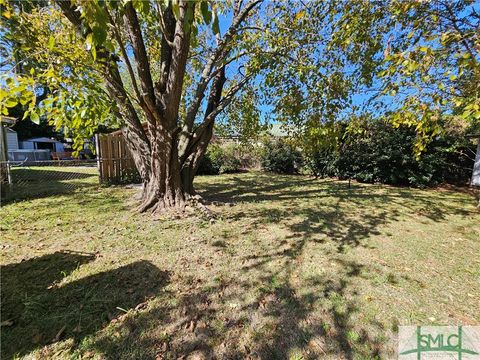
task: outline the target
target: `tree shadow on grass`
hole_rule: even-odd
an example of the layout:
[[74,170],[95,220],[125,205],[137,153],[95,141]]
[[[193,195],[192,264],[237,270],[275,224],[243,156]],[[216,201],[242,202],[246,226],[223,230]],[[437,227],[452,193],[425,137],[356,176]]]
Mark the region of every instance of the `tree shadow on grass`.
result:
[[[292,222],[287,225],[294,233],[286,239],[288,246],[283,246],[273,243],[271,247],[249,255],[241,255],[229,264],[229,277],[221,280],[214,286],[203,287],[194,279],[189,280],[189,285],[177,294],[163,295],[173,297],[168,300],[160,299],[149,311],[128,319],[115,330],[123,334],[120,338],[114,338],[105,333],[92,346],[107,359],[123,358],[130,359],[288,359],[296,349],[301,349],[303,358],[316,359],[325,356],[337,359],[352,359],[360,353],[364,358],[375,359],[386,353],[383,342],[375,335],[384,332],[383,324],[371,322],[368,326],[356,324],[356,317],[361,310],[361,301],[355,285],[358,280],[368,277],[371,267],[353,260],[346,260],[342,257],[347,247],[366,246],[362,241],[377,231],[379,226],[387,221],[394,221],[384,213],[370,214],[368,218],[358,219],[343,213],[335,205],[322,209],[303,209],[287,207],[282,214],[284,221],[301,214],[305,220]],[[324,254],[332,259],[338,268],[336,272],[313,276],[299,286],[294,274],[306,253],[306,247],[317,241],[316,236],[319,232],[328,233],[337,246],[333,254]],[[261,223],[270,210],[266,209],[241,215]],[[258,294],[252,299],[245,301],[244,292],[252,292]],[[324,223],[319,223],[318,218],[327,219]],[[246,333],[251,334],[249,339],[243,338]],[[176,278],[175,284],[179,287],[180,280]],[[360,344],[366,344],[362,350]]]
[[[164,296],[176,298],[153,305],[148,311],[128,318],[109,332],[103,332],[92,344],[92,349],[106,359],[291,359],[293,350],[308,347],[309,351],[302,354],[304,359],[316,359],[326,356],[337,359],[353,359],[358,352],[356,343],[369,344],[363,352],[364,358],[380,359],[383,343],[371,335],[371,329],[356,332],[355,316],[360,310],[359,296],[351,286],[364,275],[364,266],[354,262],[339,263],[342,267],[337,277],[318,277],[309,280],[306,286],[311,286],[312,291],[300,294],[290,280],[297,256],[293,255],[285,271],[270,271],[268,265],[260,264],[258,270],[266,274],[255,279],[264,284],[255,300],[231,310],[231,305],[241,302],[243,291],[250,290],[255,286],[254,282],[235,279],[235,270],[232,279],[207,289],[193,287],[176,295],[172,293]],[[317,304],[324,303],[324,313],[312,315]],[[384,330],[381,324],[370,324],[378,333]],[[241,338],[248,332],[252,334],[250,343]],[[118,333],[116,337],[111,336],[111,332]]]
[[[319,337],[328,344],[318,345],[311,353],[312,358],[329,355],[349,359],[360,352],[362,356],[373,359],[390,354],[391,349],[384,348],[384,334],[392,329],[384,329],[384,324],[371,320],[366,329],[354,323],[362,302],[355,287],[356,279],[363,278],[367,280],[374,274],[378,277],[379,268],[349,259],[343,256],[355,247],[370,247],[368,240],[371,236],[380,234],[383,225],[404,220],[410,216],[436,222],[444,221],[451,215],[469,216],[473,213],[468,210],[469,198],[459,197],[453,192],[445,192],[356,184],[349,186],[344,182],[325,180],[319,181],[297,177],[279,177],[271,178],[262,174],[249,178],[228,177],[226,186],[204,184],[203,189],[205,198],[223,200],[232,199],[239,202],[264,202],[272,207],[250,207],[245,211],[231,212],[226,216],[226,220],[239,221],[248,218],[252,228],[260,228],[267,223],[282,224],[291,234],[278,245],[289,244],[289,248],[278,246],[244,258],[248,263],[242,269],[249,273],[255,269],[261,269],[260,273],[267,274],[263,279],[264,283],[276,283],[259,302],[269,297],[270,314],[275,320],[271,328],[261,336],[259,342],[263,343],[257,351],[257,355],[262,359],[289,358],[293,349],[302,347]],[[291,278],[294,269],[302,260],[307,244],[326,242],[334,244],[333,251],[326,247],[325,256],[333,259],[341,266],[334,276],[311,279],[322,292],[310,292],[299,294]],[[313,319],[311,306],[316,303],[324,308],[324,319]],[[282,270],[272,273],[270,265],[276,261],[285,261]]]
[[452,200],[457,193],[453,191],[439,191],[435,189],[424,190],[401,187],[355,183],[348,184],[347,182],[330,179],[317,179],[301,176],[277,175],[273,176],[262,173],[253,173],[247,178],[233,175],[228,177],[224,181],[213,184],[202,184],[198,186],[200,192],[207,200],[233,202],[253,203],[274,201],[281,202],[312,199],[319,199],[333,197],[340,202],[348,201],[360,207],[375,204],[381,208],[386,207],[413,210],[419,215],[434,221],[440,221],[445,220],[447,215],[451,214],[466,215],[470,213],[466,208],[469,204],[474,203],[474,198],[469,202],[467,197],[455,197],[455,202],[457,206],[445,205],[445,200]]
[[[366,301],[359,291],[359,283],[370,281],[372,274],[384,276],[388,270],[352,256],[350,252],[353,248],[369,249],[369,237],[381,232],[383,225],[411,216],[419,216],[431,221],[443,221],[450,214],[464,215],[466,206],[460,198],[457,206],[445,206],[445,198],[453,195],[394,188],[383,188],[354,184],[351,189],[344,183],[331,181],[319,182],[299,177],[271,178],[263,175],[256,178],[227,177],[226,185],[203,185],[204,194],[211,199],[218,199],[216,191],[227,200],[272,203],[273,207],[259,206],[225,212],[225,221],[243,221],[250,226],[258,245],[241,252],[230,251],[228,238],[220,247],[216,241],[187,244],[200,248],[188,253],[188,260],[195,269],[178,268],[178,272],[169,276],[147,263],[142,262],[55,287],[47,291],[44,287],[63,278],[50,276],[48,281],[42,281],[38,299],[49,298],[53,309],[63,307],[51,298],[66,299],[74,305],[58,312],[63,321],[51,320],[53,311],[47,310],[40,318],[53,325],[47,339],[52,339],[65,322],[69,323],[64,336],[77,340],[89,334],[95,334],[82,347],[82,351],[92,351],[106,359],[176,359],[190,357],[200,359],[287,359],[297,350],[306,359],[388,358],[393,356],[387,342],[390,328],[374,319],[362,317]],[[110,319],[109,313],[120,307],[127,310],[141,301],[142,294],[155,296],[145,311],[131,312],[123,321],[115,323],[105,331],[96,332]],[[209,282],[203,276],[209,269],[201,260],[208,255],[209,245],[224,254],[225,258],[217,258],[219,271],[225,277]],[[304,277],[299,273],[312,251],[317,254],[315,266],[327,268]],[[275,223],[288,235],[264,241],[258,232]],[[78,335],[73,331],[80,318],[70,314],[91,309],[84,315],[92,325],[86,325]],[[19,340],[27,350],[39,347],[29,343],[34,328],[24,323],[25,340]],[[157,292],[166,280],[172,285],[172,291]],[[124,286],[124,275],[142,283]],[[98,301],[90,294],[106,294],[108,300]],[[218,273],[212,270],[209,274],[213,279]],[[66,272],[72,272],[76,265],[71,265]],[[25,351],[15,344],[16,352]],[[22,332],[17,332],[15,336],[22,339]],[[125,288],[134,289],[131,295]],[[6,343],[12,343],[13,334]],[[39,327],[39,320],[35,320],[35,326]]]
[[[375,359],[392,357],[391,328],[373,318],[365,319],[363,310],[366,300],[359,290],[359,283],[371,281],[372,275],[387,277],[387,270],[351,256],[350,251],[360,247],[369,249],[369,237],[380,233],[383,225],[401,220],[404,216],[420,216],[433,221],[442,221],[450,214],[466,214],[464,202],[447,208],[443,200],[451,194],[426,192],[399,188],[385,188],[354,184],[349,188],[347,184],[330,180],[318,182],[300,177],[273,177],[262,175],[251,178],[235,175],[226,178],[225,183],[198,186],[207,199],[246,202],[265,202],[266,206],[247,207],[242,210],[233,209],[225,214],[224,221],[249,223],[250,231],[256,232],[257,246],[243,253],[229,252],[229,241],[211,241],[210,246],[225,254],[229,274],[212,284],[201,284],[201,269],[195,269],[191,278],[175,276],[172,282],[178,290],[158,297],[147,311],[128,318],[113,330],[122,334],[117,339],[102,331],[91,347],[108,359],[289,359],[297,352],[305,359],[351,359],[356,358]],[[320,252],[325,262],[317,266],[335,268],[315,272],[299,281],[298,269],[311,251]],[[259,231],[271,224],[283,227],[287,234],[282,238],[262,242]],[[189,254],[189,262],[202,266],[197,254],[202,253],[204,249]]]
[[2,358],[8,359],[17,354],[22,355],[42,346],[66,338],[72,338],[76,344],[84,337],[97,331],[118,315],[136,306],[157,293],[168,281],[168,274],[160,270],[147,261],[138,261],[116,269],[99,273],[64,284],[61,281],[81,265],[93,261],[95,256],[90,254],[71,252],[58,252],[1,267],[2,283],[2,321],[11,321],[11,326],[2,327]]
[[[376,334],[384,332],[384,326],[377,322],[368,324],[368,329],[364,325],[356,324],[356,316],[361,310],[360,296],[356,288],[356,283],[361,279],[368,279],[371,267],[353,260],[344,260],[341,256],[334,254],[327,255],[338,266],[336,273],[310,277],[300,285],[305,291],[299,291],[298,281],[295,283],[295,271],[305,253],[305,248],[311,240],[306,234],[297,238],[289,250],[271,252],[249,258],[255,262],[243,268],[249,271],[256,270],[264,274],[261,282],[267,285],[254,303],[253,309],[261,314],[267,321],[262,324],[259,331],[259,342],[251,358],[258,359],[288,359],[296,354],[305,359],[317,359],[327,356],[339,359],[353,359],[357,354],[370,359],[378,359],[387,352],[382,341],[377,338]],[[284,261],[283,267],[276,271],[272,271],[271,263],[280,259]],[[360,233],[349,232],[350,236],[356,234],[369,235],[364,227]],[[363,349],[359,349],[358,343],[366,344]],[[231,349],[230,357],[235,354],[236,350]],[[361,242],[357,239],[354,243],[358,246]],[[344,250],[337,249],[339,254]],[[302,352],[298,349],[309,349]],[[321,311],[319,316],[319,306]]]

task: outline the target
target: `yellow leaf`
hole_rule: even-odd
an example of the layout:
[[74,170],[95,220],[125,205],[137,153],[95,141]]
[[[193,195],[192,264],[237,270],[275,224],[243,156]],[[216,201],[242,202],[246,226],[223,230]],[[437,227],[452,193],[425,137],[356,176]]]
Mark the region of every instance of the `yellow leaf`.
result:
[[303,18],[305,14],[305,11],[304,10],[300,11],[300,12],[296,14],[296,19],[297,21]]

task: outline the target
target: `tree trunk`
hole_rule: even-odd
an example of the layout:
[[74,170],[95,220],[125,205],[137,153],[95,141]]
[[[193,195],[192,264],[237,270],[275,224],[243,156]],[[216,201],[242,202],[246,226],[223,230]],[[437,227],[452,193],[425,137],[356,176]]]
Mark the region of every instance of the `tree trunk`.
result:
[[184,210],[186,203],[186,197],[179,176],[168,177],[167,173],[173,170],[167,166],[163,172],[154,173],[149,180],[149,181],[143,184],[142,202],[138,210],[142,212],[149,210],[154,211],[159,211],[169,209],[173,209]]
[[167,131],[156,128],[154,141],[151,144],[151,155],[149,176],[145,178],[142,177],[143,183],[142,203],[139,208],[141,212],[148,210],[157,211],[167,209],[175,209],[183,210],[186,204],[187,197],[181,180],[180,167],[177,146],[177,136],[176,131]]
[[201,161],[206,152],[207,148],[212,136],[213,132],[213,122],[208,125],[201,137],[194,147],[194,148],[184,162],[182,166],[181,175],[183,188],[188,196],[188,198],[198,198],[198,195],[195,190],[193,184],[194,178],[199,167]]
[[182,187],[184,191],[186,199],[191,200],[200,198],[194,189],[193,184],[194,178],[202,159],[205,154],[213,134],[214,121],[215,117],[209,118],[217,106],[220,100],[223,87],[226,80],[225,75],[225,68],[222,68],[216,76],[213,82],[206,109],[204,120],[207,121],[195,141],[191,140],[186,153],[181,159],[182,163],[181,171]]
[[[237,82],[222,96],[223,87],[226,81],[225,68],[229,62],[224,62],[232,49],[231,44],[241,24],[260,0],[249,0],[242,9],[242,0],[236,3],[232,23],[223,37],[217,35],[217,46],[213,49],[201,73],[194,91],[194,98],[182,118],[179,113],[191,40],[197,2],[185,0],[175,2],[170,0],[163,9],[159,6],[161,20],[158,24],[162,34],[159,60],[161,67],[159,77],[152,77],[151,57],[157,52],[149,53],[144,37],[143,23],[132,2],[125,2],[123,7],[116,10],[104,7],[111,31],[110,35],[117,43],[133,88],[131,93],[126,90],[119,69],[119,55],[101,44],[95,44],[96,61],[101,65],[100,69],[105,81],[107,91],[116,102],[115,115],[126,122],[123,131],[126,142],[143,182],[140,211],[171,209],[183,210],[188,202],[201,206],[201,199],[196,193],[193,186],[194,177],[212,136],[215,118],[230,102],[235,94],[249,80],[250,75]],[[80,37],[86,38],[93,34],[93,30],[77,6],[71,1],[55,0]],[[210,85],[209,93],[202,122],[196,125],[197,115],[203,109],[203,101]],[[147,120],[147,131],[143,126],[141,119]],[[173,12],[174,4],[178,11],[175,17]],[[133,57],[127,52],[128,47],[132,49]],[[125,30],[127,36],[121,36]]]

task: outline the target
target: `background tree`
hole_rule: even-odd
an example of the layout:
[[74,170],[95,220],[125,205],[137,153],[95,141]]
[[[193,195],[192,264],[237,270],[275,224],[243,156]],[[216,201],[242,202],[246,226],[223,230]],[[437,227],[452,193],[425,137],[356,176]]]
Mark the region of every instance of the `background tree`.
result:
[[287,14],[280,24],[273,22],[262,40],[269,44],[277,43],[276,38],[283,32],[281,46],[288,49],[288,54],[294,61],[276,62],[259,87],[263,87],[263,104],[273,110],[275,120],[281,122],[307,151],[316,151],[320,148],[331,151],[339,142],[338,123],[356,124],[349,119],[373,112],[376,118],[390,122],[397,127],[404,126],[413,128],[417,136],[412,149],[418,159],[430,141],[439,136],[444,136],[446,130],[461,123],[465,127],[478,127],[480,116],[479,83],[480,47],[479,43],[480,25],[478,4],[470,0],[450,2],[441,0],[422,2],[412,0],[383,2],[365,1],[331,2],[309,2],[301,5],[291,2],[275,3],[276,7],[297,8]]
[[382,101],[384,105],[386,118],[396,126],[406,125],[415,129],[417,135],[414,150],[418,158],[429,142],[438,136],[443,136],[445,130],[460,123],[476,128],[480,121],[480,14],[477,2],[469,0],[452,1],[442,0],[425,2],[409,1],[393,1],[387,9],[391,28],[384,51],[384,62],[378,75],[382,84]]

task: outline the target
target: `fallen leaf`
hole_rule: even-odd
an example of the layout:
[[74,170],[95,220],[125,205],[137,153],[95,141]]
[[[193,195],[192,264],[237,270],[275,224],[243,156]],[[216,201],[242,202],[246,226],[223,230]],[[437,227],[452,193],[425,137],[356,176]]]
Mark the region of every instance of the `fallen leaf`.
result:
[[32,343],[37,344],[41,342],[42,338],[42,334],[35,334],[32,338]]
[[192,332],[194,331],[196,326],[194,321],[192,320],[187,328],[187,331],[188,329],[191,333]]
[[92,351],[89,351],[85,352],[83,356],[87,358],[89,358],[94,357],[95,353]]
[[13,320],[9,319],[8,320],[2,321],[0,325],[1,327],[6,326],[8,327],[13,325],[14,324]]
[[57,333],[53,341],[54,342],[58,342],[63,335],[65,331],[66,327],[66,325],[64,325]]
[[146,308],[148,304],[145,302],[138,304],[135,308],[135,310],[142,310]]

